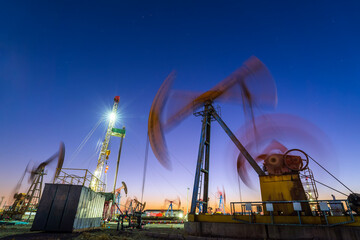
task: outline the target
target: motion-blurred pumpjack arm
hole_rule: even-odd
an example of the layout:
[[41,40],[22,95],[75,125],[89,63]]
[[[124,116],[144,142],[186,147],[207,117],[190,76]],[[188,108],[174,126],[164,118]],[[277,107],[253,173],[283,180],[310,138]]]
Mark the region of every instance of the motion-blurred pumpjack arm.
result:
[[220,116],[216,113],[215,108],[214,110],[212,105],[211,107],[212,109],[211,113],[212,115],[217,121],[224,130],[228,135],[249,163],[257,173],[260,176],[264,176],[265,174],[264,172],[260,167],[255,161],[245,148],[236,137],[228,127],[223,121]]

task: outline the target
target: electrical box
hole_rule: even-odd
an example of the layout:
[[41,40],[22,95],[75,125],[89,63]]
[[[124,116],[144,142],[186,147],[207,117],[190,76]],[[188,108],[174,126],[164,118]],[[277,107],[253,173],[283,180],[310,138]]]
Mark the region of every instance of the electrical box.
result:
[[88,229],[93,229],[101,227],[102,217],[105,199],[105,196],[98,192],[95,192],[88,188],[81,185],[59,184],[45,184],[45,186],[31,230],[36,231],[70,232]]

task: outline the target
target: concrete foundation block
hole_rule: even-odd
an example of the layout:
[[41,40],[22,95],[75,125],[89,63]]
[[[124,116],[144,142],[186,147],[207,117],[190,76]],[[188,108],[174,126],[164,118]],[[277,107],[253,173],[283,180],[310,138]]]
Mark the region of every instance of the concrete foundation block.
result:
[[185,231],[189,236],[185,239],[192,239],[191,236],[194,236],[194,240],[198,237],[202,239],[209,237],[220,239],[275,239],[280,240],[284,239],[305,240],[336,240],[341,239],[352,240],[356,240],[360,239],[360,227],[352,226],[335,226],[331,227],[325,226],[302,226],[280,225],[253,224],[235,223],[204,222],[186,222],[184,226]]
[[268,234],[270,239],[300,239],[298,240],[306,239],[329,240],[345,239],[350,240],[355,240],[360,239],[360,228],[358,227],[336,226],[332,227],[322,226],[284,226],[268,225]]
[[252,238],[253,239],[266,239],[267,235],[265,225],[252,225],[249,227],[250,224],[225,223],[208,222],[187,222],[184,227],[186,232],[190,235],[203,236],[222,238],[248,239]]

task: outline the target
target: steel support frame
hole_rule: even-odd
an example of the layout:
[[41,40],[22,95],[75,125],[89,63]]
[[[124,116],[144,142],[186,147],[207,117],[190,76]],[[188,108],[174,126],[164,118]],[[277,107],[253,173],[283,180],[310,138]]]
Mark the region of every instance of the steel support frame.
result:
[[[120,160],[121,152],[122,152],[122,148],[124,137],[125,136],[122,136],[120,142],[119,150],[118,155],[116,169],[114,181],[113,192],[115,194],[116,185],[117,181],[118,172]],[[125,131],[125,127],[121,128]]]
[[[208,198],[208,192],[209,170],[210,146],[210,139],[211,121],[213,108],[210,103],[204,105],[204,110],[201,115],[202,115],[202,127],[199,148],[197,163],[196,171],[195,175],[193,191],[191,206],[190,213],[195,215],[197,205],[202,204],[203,206],[201,210],[203,214],[207,212]],[[203,198],[202,202],[198,200],[199,191],[201,187],[202,183],[200,181],[201,174],[204,174],[204,179]],[[205,159],[203,158],[205,154]]]
[[[90,183],[90,188],[94,191],[98,191],[102,192],[106,191],[106,176],[105,167],[107,164],[107,157],[106,152],[107,152],[111,136],[112,130],[115,124],[116,120],[114,119],[110,119],[108,125],[103,143],[100,152],[96,169]],[[116,115],[119,103],[119,98],[118,100],[115,96],[113,106],[111,114],[112,114]],[[105,184],[103,188],[100,188],[99,184],[99,180]]]
[[224,202],[223,195],[220,195],[219,204],[219,209],[222,209],[223,214],[225,215],[225,207]]
[[168,216],[169,210],[171,211],[171,215],[169,216],[173,217],[173,212],[172,201],[169,206],[165,215],[166,216]]
[[14,214],[16,217],[14,218],[22,217],[29,208],[31,208],[30,212],[34,211],[34,208],[38,208],[37,207],[40,201],[42,191],[43,179],[43,175],[45,175],[44,170],[44,168],[41,168],[37,174],[36,172],[36,175],[32,183],[25,196],[27,196],[26,197],[23,202],[19,207]]
[[[204,110],[196,114],[202,116],[202,127],[199,148],[198,154],[196,171],[195,175],[192,199],[190,213],[195,215],[197,205],[202,203],[203,207],[201,210],[202,213],[207,213],[208,203],[208,195],[209,173],[210,146],[210,140],[211,120],[214,119],[217,121],[233,142],[259,176],[263,176],[266,174],[264,172],[251,156],[229,128],[228,127],[217,113],[213,106],[211,102],[207,102],[204,106]],[[198,200],[199,191],[202,186],[201,178],[201,174],[204,174],[203,191],[203,201]]]

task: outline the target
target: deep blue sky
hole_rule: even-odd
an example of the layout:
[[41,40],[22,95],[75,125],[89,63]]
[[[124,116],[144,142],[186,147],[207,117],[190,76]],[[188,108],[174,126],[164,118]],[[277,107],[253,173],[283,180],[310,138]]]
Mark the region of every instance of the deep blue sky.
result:
[[[93,172],[96,166],[95,147],[97,141],[103,137],[105,124],[101,125],[78,156],[70,161],[70,157],[85,136],[106,112],[110,109],[114,95],[121,95],[120,110],[123,119],[117,126],[125,125],[128,130],[124,146],[120,169],[120,179],[128,183],[130,196],[140,196],[148,114],[152,100],[165,77],[174,69],[179,73],[173,88],[206,91],[237,68],[251,55],[255,55],[265,63],[275,79],[278,89],[278,107],[276,112],[295,114],[309,120],[326,133],[332,143],[331,154],[336,154],[338,162],[331,161],[329,168],[335,171],[338,177],[359,193],[358,172],[360,165],[358,160],[360,112],[358,108],[360,101],[360,45],[360,4],[356,1],[330,2],[326,1],[0,1],[0,195],[7,195],[15,184],[29,160],[42,161],[56,151],[60,140],[64,141],[66,146],[65,166],[89,168]],[[187,186],[192,189],[200,131],[200,119],[191,117],[168,135],[169,147],[175,163],[175,169],[171,172],[162,168],[151,154],[145,197],[154,204],[162,204],[164,198],[175,198],[179,194],[185,202]],[[238,200],[237,184],[229,166],[233,161],[225,158],[229,142],[218,126],[214,126],[212,152],[213,177],[210,184],[210,191],[215,192],[217,186],[225,186],[229,197]],[[240,126],[239,122],[243,118],[240,106],[223,104],[222,117],[234,131]],[[253,191],[243,188],[244,196],[250,199],[259,198],[258,190]],[[116,157],[114,152],[110,158],[109,182],[113,181],[113,167]],[[319,181],[331,181],[326,175],[318,173]],[[117,152],[117,138],[112,145],[112,149]],[[325,199],[331,196],[322,188]],[[327,159],[320,159],[323,164],[327,165]]]

